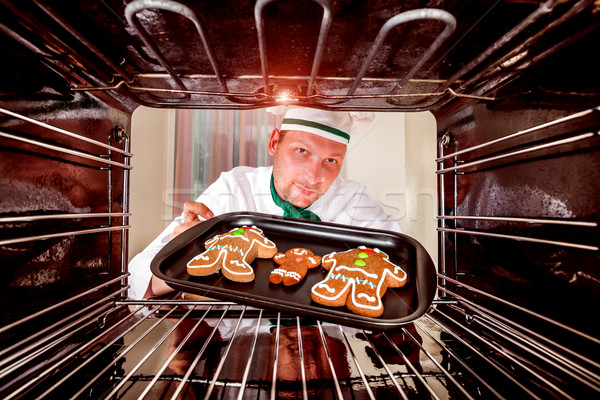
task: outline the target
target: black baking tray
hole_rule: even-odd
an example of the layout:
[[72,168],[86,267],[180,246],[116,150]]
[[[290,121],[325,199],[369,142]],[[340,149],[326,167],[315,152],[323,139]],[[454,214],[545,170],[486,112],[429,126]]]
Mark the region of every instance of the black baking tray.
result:
[[[172,288],[186,292],[247,305],[354,327],[375,330],[387,330],[411,322],[425,313],[433,301],[437,285],[436,270],[432,260],[422,245],[411,237],[394,232],[288,218],[256,213],[246,212],[223,214],[192,227],[172,240],[156,255],[151,264],[152,273],[166,282]],[[276,244],[279,251],[283,252],[294,247],[306,248],[321,256],[336,251],[345,251],[362,245],[382,250],[388,254],[391,262],[401,265],[407,274],[407,282],[402,288],[389,288],[383,298],[384,312],[381,317],[373,318],[354,314],[344,307],[326,307],[311,301],[310,290],[313,285],[325,278],[327,271],[321,267],[313,268],[298,285],[288,286],[271,284],[268,279],[270,272],[277,266],[272,259],[257,259],[251,264],[255,271],[256,279],[249,283],[238,283],[227,280],[221,273],[201,277],[188,275],[187,270],[187,261],[205,250],[203,242],[216,235],[244,225],[249,226],[254,225],[263,230],[265,236]]]

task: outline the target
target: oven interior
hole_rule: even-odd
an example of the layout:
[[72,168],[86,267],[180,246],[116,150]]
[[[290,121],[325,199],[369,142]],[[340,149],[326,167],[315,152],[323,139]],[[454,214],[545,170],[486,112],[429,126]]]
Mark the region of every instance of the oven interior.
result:
[[[0,6],[0,189],[0,246],[4,276],[0,296],[0,392],[3,398],[332,398],[473,399],[588,399],[600,395],[600,333],[596,322],[600,293],[599,251],[600,191],[600,85],[594,55],[598,50],[600,9],[596,1],[310,1],[273,0],[213,2],[154,0],[84,2],[72,0],[1,1]],[[427,313],[415,321],[384,332],[353,328],[235,304],[177,295],[137,302],[126,297],[129,208],[132,144],[145,138],[131,136],[131,113],[140,105],[165,108],[249,109],[292,103],[335,110],[365,110],[391,112],[432,111],[438,132],[438,181],[438,293]]]

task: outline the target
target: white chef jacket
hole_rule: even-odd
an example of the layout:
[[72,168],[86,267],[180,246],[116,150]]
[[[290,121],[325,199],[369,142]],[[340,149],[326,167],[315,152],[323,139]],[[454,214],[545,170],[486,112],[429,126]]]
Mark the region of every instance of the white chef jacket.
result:
[[[195,200],[204,204],[217,216],[224,213],[249,211],[282,216],[284,211],[274,203],[270,188],[272,167],[249,167],[241,166],[224,173]],[[399,224],[385,214],[383,209],[367,191],[365,186],[356,182],[346,180],[338,176],[324,194],[307,208],[320,217],[321,221],[401,232]],[[183,214],[178,217],[153,241],[140,253],[133,258],[129,264],[129,297],[140,300],[147,290],[151,277],[150,262],[169,240],[175,228],[184,222]]]

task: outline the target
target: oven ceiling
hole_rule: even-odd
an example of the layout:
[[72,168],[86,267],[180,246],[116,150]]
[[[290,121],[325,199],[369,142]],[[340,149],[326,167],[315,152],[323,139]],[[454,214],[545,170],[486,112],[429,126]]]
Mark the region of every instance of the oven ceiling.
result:
[[[327,1],[193,1],[127,0],[0,1],[1,43],[4,55],[0,98],[45,96],[70,97],[75,91],[104,92],[145,105],[160,107],[227,108],[257,108],[288,102],[325,108],[389,110],[435,110],[461,98],[473,96],[483,101],[496,102],[517,96],[534,95],[537,100],[565,91],[590,99],[600,86],[591,61],[585,61],[585,55],[597,50],[599,14],[592,1],[530,1],[526,0],[492,1]],[[522,75],[528,75],[525,86],[520,84]]]

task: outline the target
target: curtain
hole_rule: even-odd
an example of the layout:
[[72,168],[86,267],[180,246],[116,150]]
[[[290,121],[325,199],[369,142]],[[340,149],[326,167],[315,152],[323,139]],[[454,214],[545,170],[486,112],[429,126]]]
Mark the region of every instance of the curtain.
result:
[[174,160],[175,159],[173,186],[172,190],[175,209],[183,210],[183,202],[194,199],[200,194],[225,171],[237,166],[267,166],[272,164],[272,158],[268,152],[268,144],[272,130],[281,125],[282,116],[275,116],[264,109],[250,110],[193,110],[184,109],[176,111]]

